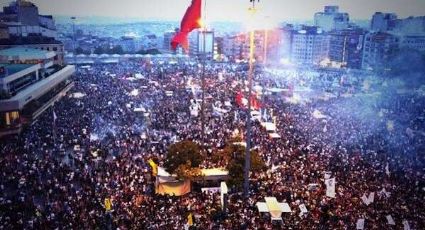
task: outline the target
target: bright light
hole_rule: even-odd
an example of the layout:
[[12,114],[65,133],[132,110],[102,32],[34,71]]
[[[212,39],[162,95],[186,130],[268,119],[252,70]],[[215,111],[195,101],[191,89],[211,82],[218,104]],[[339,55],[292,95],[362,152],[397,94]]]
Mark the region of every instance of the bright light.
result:
[[248,13],[241,17],[246,19],[242,20],[244,22],[244,26],[248,31],[257,30],[268,30],[273,29],[278,27],[280,22],[278,18],[268,15],[259,7],[255,7],[255,9],[254,10],[251,6],[246,12]]

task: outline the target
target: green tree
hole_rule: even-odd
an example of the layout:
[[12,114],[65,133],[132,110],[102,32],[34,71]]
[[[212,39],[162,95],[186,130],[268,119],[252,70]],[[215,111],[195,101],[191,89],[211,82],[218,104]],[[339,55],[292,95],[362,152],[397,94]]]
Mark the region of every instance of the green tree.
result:
[[[223,160],[227,162],[227,167],[226,167],[229,172],[229,177],[228,181],[229,185],[235,186],[240,189],[243,182],[243,178],[245,162],[245,147],[240,145],[232,144],[234,143],[229,143],[225,148],[220,154]],[[257,150],[252,150],[250,155],[251,161],[251,168],[250,172],[262,171],[266,167],[264,162]]]
[[200,147],[195,143],[191,141],[186,140],[174,144],[169,147],[168,152],[164,164],[165,169],[171,174],[176,173],[179,178],[189,178],[197,175],[199,171],[199,166],[204,159],[200,151]]

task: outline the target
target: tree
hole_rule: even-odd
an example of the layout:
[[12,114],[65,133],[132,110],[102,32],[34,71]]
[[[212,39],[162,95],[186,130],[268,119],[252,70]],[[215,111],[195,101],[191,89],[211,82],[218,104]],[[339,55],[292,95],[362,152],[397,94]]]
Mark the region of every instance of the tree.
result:
[[110,50],[109,51],[110,54],[123,54],[124,52],[122,46],[118,45],[116,46],[115,46]]
[[[229,143],[225,148],[220,154],[223,160],[227,162],[227,167],[226,167],[229,172],[229,177],[228,184],[241,188],[243,182],[243,178],[245,162],[245,147],[240,145],[232,144],[234,143]],[[253,172],[264,170],[266,166],[263,160],[259,154],[257,150],[251,150],[251,167],[250,171]]]
[[99,46],[95,48],[93,53],[96,54],[101,54],[105,53],[105,50],[100,46]]
[[166,157],[164,165],[166,171],[172,174],[176,173],[179,178],[189,178],[195,176],[199,173],[199,166],[204,159],[200,151],[200,147],[195,143],[191,141],[186,140],[174,144],[169,147],[167,156]]

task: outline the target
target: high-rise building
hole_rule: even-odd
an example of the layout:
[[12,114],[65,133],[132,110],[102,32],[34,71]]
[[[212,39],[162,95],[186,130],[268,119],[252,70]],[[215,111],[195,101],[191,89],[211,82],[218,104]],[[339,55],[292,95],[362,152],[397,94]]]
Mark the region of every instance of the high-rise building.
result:
[[328,56],[330,61],[335,63],[340,66],[348,67],[349,68],[360,69],[362,64],[363,46],[363,42],[366,32],[361,29],[347,29],[345,30],[333,31],[329,33],[329,47]]
[[425,16],[421,16],[419,17],[410,17],[403,19],[396,20],[395,25],[393,31],[400,34],[405,35],[414,35],[425,34]]
[[394,29],[397,19],[397,15],[393,13],[387,13],[377,12],[372,16],[371,25],[371,30],[377,32],[384,32],[389,31]]
[[57,56],[57,52],[23,47],[15,47],[13,48],[0,50],[0,137],[5,135],[16,134],[20,132],[25,125],[29,125],[34,120],[56,101],[65,95],[67,91],[73,87],[74,83],[70,80],[70,76],[75,72],[74,66],[63,66],[54,64],[55,57]]
[[243,54],[244,50],[249,46],[249,43],[247,44],[246,45],[248,37],[247,34],[241,33],[242,34],[224,36],[223,41],[223,50],[222,48],[223,55],[225,55],[228,60],[233,61],[242,60],[245,58]]
[[0,50],[17,46],[30,48],[34,48],[49,51],[53,51],[57,53],[54,62],[56,64],[63,65],[64,59],[64,53],[63,44],[57,40],[57,33],[55,23],[52,16],[48,15],[39,15],[38,8],[32,2],[21,0],[17,0],[4,7],[2,13],[0,13]]
[[398,51],[399,47],[399,37],[393,34],[382,32],[370,32],[365,35],[364,44],[362,63],[362,68],[367,69],[372,69],[385,68],[387,62],[392,55]]
[[189,55],[193,56],[197,56],[205,52],[207,60],[208,59],[213,59],[214,53],[214,31],[210,30],[209,30],[204,31],[200,30],[195,33],[191,33],[189,37]]
[[172,50],[171,43],[172,39],[176,33],[176,31],[168,31],[164,33],[163,38],[163,44],[162,49],[165,51],[170,51]]
[[18,0],[5,7],[0,15],[0,128],[0,136],[19,133],[23,126],[28,125],[34,120],[55,102],[65,95],[68,90],[74,85],[70,77],[75,71],[75,66],[64,65],[64,55],[63,44],[56,40],[56,27],[52,16],[39,15],[37,6],[27,1],[22,0]]
[[328,45],[328,36],[323,32],[321,28],[315,27],[304,26],[301,30],[294,30],[292,33],[291,50],[290,61],[295,64],[302,65],[317,65],[323,60],[327,57]]
[[284,63],[288,63],[290,59],[291,53],[292,40],[293,30],[294,29],[292,25],[288,25],[279,29],[280,33],[279,42],[278,54],[279,56],[279,61]]
[[339,12],[339,7],[337,6],[325,6],[324,11],[325,12],[319,12],[315,13],[314,18],[315,26],[322,28],[322,30],[326,32],[334,30],[339,30],[348,28],[349,24],[349,13]]

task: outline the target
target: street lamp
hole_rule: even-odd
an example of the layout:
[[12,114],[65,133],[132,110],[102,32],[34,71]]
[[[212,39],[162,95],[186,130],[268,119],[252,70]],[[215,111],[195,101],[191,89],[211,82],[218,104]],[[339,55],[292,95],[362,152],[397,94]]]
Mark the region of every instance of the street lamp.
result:
[[[245,98],[248,98],[248,107],[246,125],[246,129],[247,133],[246,138],[245,161],[244,174],[244,182],[243,186],[244,190],[244,196],[247,197],[249,196],[249,176],[251,165],[251,158],[250,160],[251,152],[250,154],[251,146],[251,104],[252,84],[253,72],[254,68],[253,64],[254,60],[254,51],[255,47],[254,42],[254,38],[255,28],[250,28],[250,33],[249,40],[250,38],[249,60],[248,84],[248,96]],[[252,3],[252,7],[249,8],[250,16],[253,18],[256,11],[255,6],[255,0],[250,0]]]
[[75,23],[76,17],[72,16],[74,17],[71,17],[72,22],[73,38],[73,51],[74,65],[77,66],[76,59],[76,40],[75,27]]

